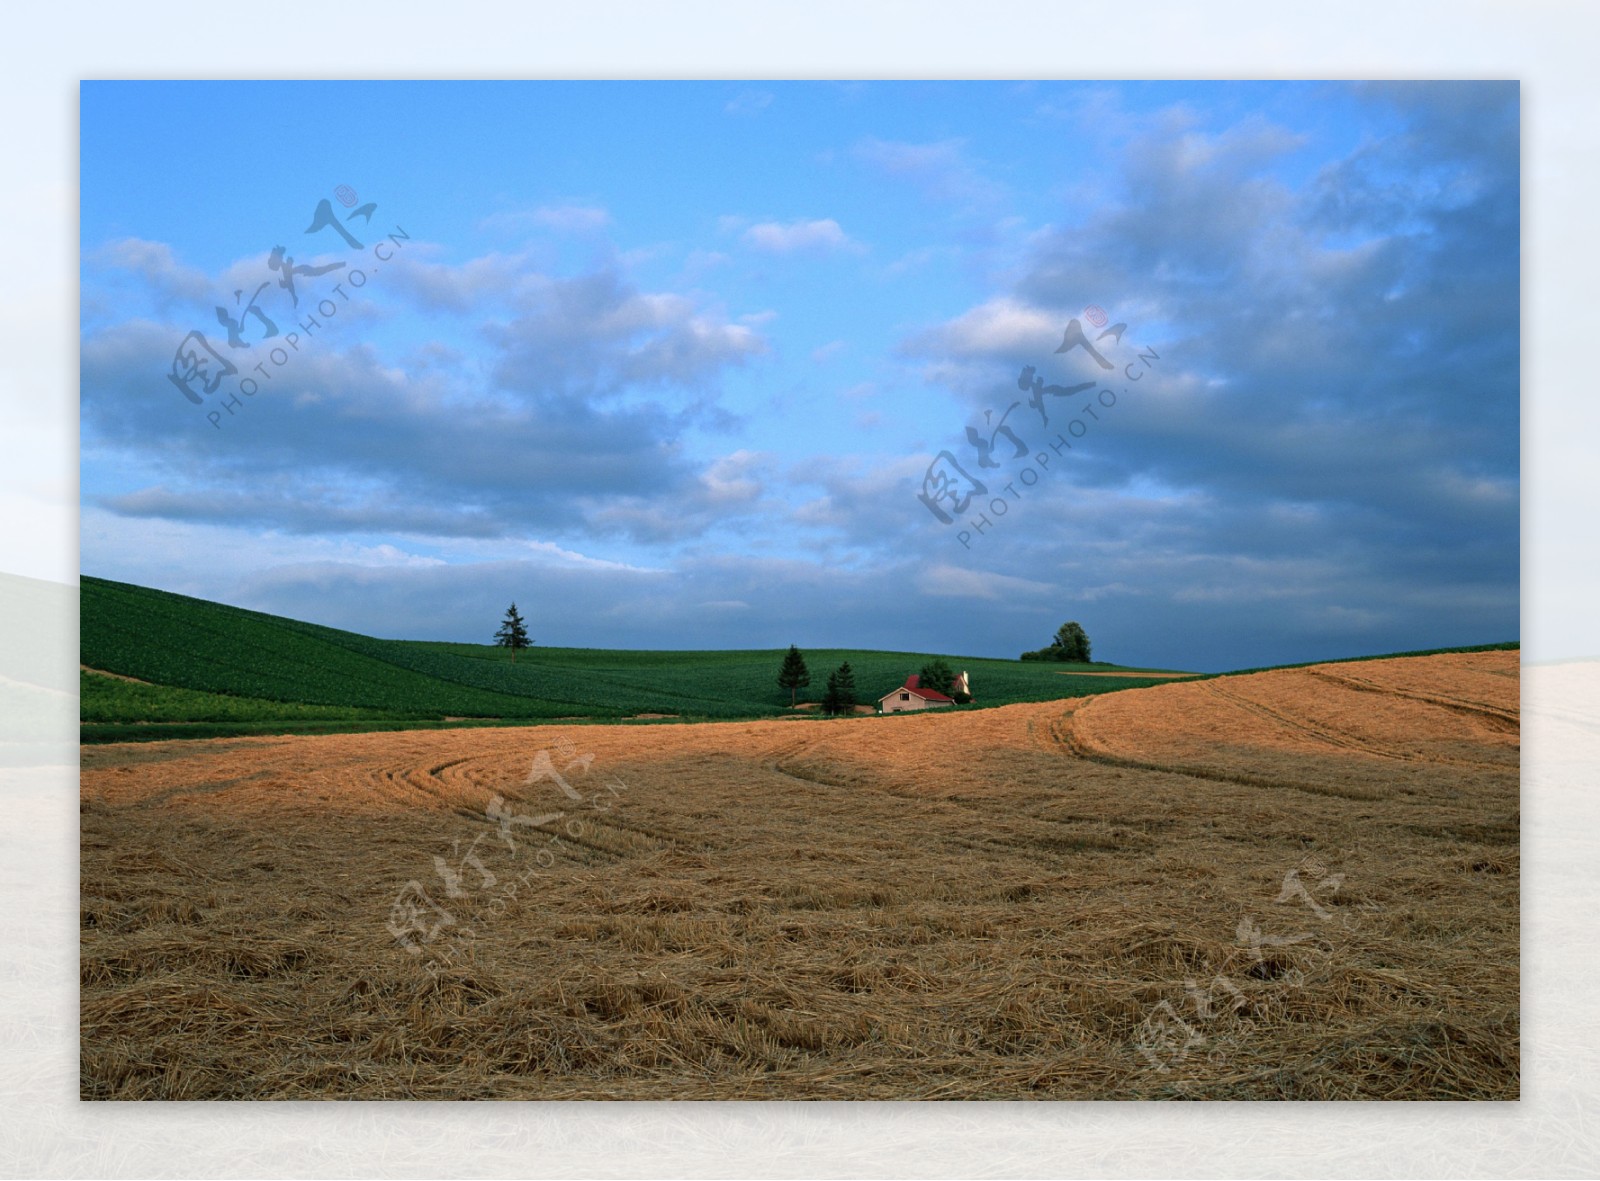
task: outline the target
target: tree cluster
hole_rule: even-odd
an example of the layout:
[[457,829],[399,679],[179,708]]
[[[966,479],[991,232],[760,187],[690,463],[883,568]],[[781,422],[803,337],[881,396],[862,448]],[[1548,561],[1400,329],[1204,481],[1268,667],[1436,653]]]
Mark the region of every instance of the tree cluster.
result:
[[920,669],[918,682],[919,686],[949,696],[952,690],[955,674],[943,657],[935,657]]
[[[853,671],[847,661],[828,676],[822,704],[824,711],[831,714],[852,712],[857,700]],[[795,645],[791,645],[784,658],[777,680],[778,685],[791,692],[791,708],[796,704],[797,690],[810,684],[810,676],[803,655]]]
[[969,693],[954,691],[955,678],[956,674],[942,657],[935,657],[922,667],[919,674],[919,685],[923,688],[931,689],[950,697],[960,705],[973,701]]
[[1057,631],[1050,646],[1035,651],[1022,653],[1020,658],[1025,661],[1053,661],[1083,663],[1092,663],[1090,641],[1081,625],[1074,620],[1063,624]]

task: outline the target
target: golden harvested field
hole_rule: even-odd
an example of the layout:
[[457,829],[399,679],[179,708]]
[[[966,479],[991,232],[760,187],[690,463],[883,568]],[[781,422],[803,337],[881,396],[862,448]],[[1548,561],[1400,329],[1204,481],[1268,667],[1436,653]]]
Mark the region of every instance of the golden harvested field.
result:
[[86,1099],[366,1098],[529,1099],[1517,1098],[1519,1093],[1519,653],[1500,651],[1316,666],[992,710],[833,720],[463,730],[86,747],[82,749],[81,1094]]

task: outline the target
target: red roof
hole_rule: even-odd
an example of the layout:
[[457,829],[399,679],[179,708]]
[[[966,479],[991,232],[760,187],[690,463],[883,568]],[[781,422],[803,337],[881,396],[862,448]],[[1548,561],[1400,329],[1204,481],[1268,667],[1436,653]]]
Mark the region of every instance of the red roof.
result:
[[910,674],[907,678],[904,688],[925,700],[939,702],[947,702],[954,703],[952,698],[935,690],[919,687],[920,674]]

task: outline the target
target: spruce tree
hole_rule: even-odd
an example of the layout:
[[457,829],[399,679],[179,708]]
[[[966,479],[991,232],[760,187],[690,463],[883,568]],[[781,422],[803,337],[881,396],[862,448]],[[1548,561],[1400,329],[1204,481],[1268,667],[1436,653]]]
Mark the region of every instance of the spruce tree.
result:
[[856,689],[852,670],[847,662],[828,675],[823,704],[824,711],[829,714],[848,713],[852,712],[856,703]]
[[833,690],[835,701],[835,712],[852,712],[856,702],[856,689],[852,669],[847,661],[830,677],[830,684]]
[[796,690],[810,684],[809,674],[803,656],[795,645],[791,644],[783,662],[777,681],[780,687],[791,689],[791,708],[796,704]]
[[531,643],[523,620],[513,601],[496,636],[496,645],[510,648],[512,661],[515,661],[517,650],[529,647]]

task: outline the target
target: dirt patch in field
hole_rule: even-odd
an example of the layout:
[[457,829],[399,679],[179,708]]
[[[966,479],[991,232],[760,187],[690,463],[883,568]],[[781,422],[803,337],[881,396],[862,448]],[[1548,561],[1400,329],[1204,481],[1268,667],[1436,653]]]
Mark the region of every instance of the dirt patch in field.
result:
[[588,724],[86,746],[81,779],[81,1093],[84,1098],[1004,1099],[1065,1098],[1516,1099],[1519,1093],[1518,655],[1513,651],[1330,665],[993,709],[854,719],[793,718],[661,727]]
[[151,682],[137,678],[90,667],[85,664],[80,663],[80,670],[97,675],[130,683],[141,684],[151,684]]

